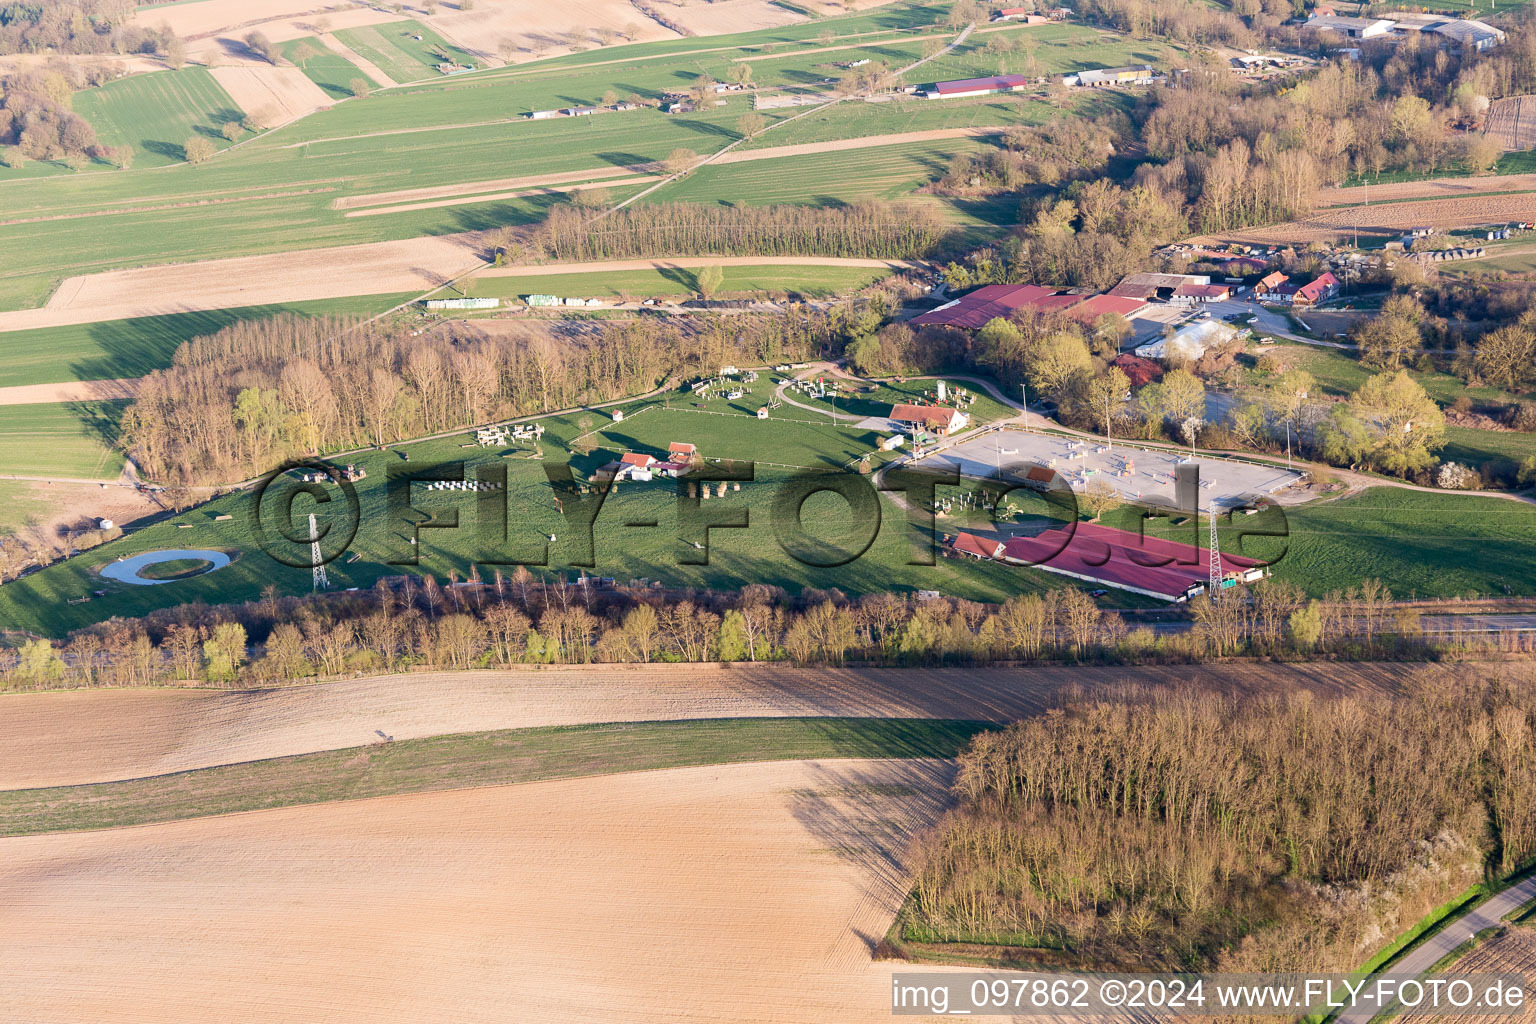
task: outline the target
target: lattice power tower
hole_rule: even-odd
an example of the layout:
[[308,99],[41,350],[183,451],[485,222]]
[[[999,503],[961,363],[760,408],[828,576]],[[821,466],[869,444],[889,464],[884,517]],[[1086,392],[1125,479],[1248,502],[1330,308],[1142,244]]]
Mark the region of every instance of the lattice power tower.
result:
[[322,557],[319,541],[320,536],[315,515],[312,512],[309,516],[309,523],[311,546],[313,590],[317,591],[329,589],[327,573]]

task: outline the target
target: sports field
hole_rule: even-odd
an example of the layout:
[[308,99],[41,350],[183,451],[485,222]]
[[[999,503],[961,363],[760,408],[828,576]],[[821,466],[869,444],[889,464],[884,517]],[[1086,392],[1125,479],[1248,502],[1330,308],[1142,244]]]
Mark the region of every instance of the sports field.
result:
[[124,404],[119,402],[78,402],[0,407],[0,475],[113,479],[119,476],[123,467],[123,455],[113,447]]
[[184,143],[192,136],[204,137],[221,149],[231,144],[219,131],[226,121],[239,121],[245,114],[204,67],[191,66],[178,70],[131,76],[77,94],[73,107],[95,127],[102,142],[111,146],[130,144],[135,151],[134,167],[147,168],[183,162],[185,158]]

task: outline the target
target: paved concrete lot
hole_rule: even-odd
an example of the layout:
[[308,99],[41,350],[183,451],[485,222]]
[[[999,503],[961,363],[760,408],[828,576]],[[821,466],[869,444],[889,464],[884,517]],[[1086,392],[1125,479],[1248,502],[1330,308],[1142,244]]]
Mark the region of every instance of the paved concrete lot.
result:
[[[963,477],[993,477],[999,468],[1033,462],[1054,470],[1079,494],[1095,476],[1108,481],[1128,500],[1173,505],[1175,465],[1188,460],[1190,455],[1142,448],[1117,441],[1110,448],[1102,440],[1070,439],[1010,427],[965,440],[953,447],[920,460],[925,465],[959,465]],[[1281,502],[1304,499],[1301,492],[1286,493],[1302,474],[1255,463],[1216,458],[1197,457],[1201,478],[1200,505],[1207,508],[1213,497],[1219,508],[1231,508],[1258,494]]]

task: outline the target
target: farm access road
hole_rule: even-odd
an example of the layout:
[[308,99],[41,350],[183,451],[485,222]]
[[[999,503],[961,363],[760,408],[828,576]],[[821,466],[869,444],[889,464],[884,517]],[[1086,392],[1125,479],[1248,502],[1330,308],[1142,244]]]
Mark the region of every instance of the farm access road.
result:
[[[1479,932],[1500,925],[1504,917],[1536,898],[1536,875],[1532,875],[1492,896],[1447,922],[1434,934],[1423,940],[1387,967],[1385,973],[1420,976]],[[1330,1024],[1367,1024],[1382,1013],[1383,1008],[1371,1006],[1344,1009],[1331,1019]]]

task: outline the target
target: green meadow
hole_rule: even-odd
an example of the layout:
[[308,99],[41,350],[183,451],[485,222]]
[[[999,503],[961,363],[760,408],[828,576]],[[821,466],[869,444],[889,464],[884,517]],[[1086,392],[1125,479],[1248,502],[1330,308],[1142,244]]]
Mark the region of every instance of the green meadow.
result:
[[[149,169],[185,161],[184,143],[192,136],[203,136],[222,149],[232,144],[219,132],[225,122],[242,120],[244,113],[204,67],[190,66],[180,70],[149,73],[120,79],[76,95],[74,109],[94,126],[102,142],[114,146],[129,144],[135,149],[134,169]],[[43,187],[55,186],[53,180]]]
[[307,77],[334,99],[345,99],[355,96],[350,83],[360,78],[372,90],[380,86],[355,65],[329,48],[318,37],[307,37],[286,42],[280,45],[284,58],[299,67]]
[[137,377],[169,365],[178,345],[196,336],[212,334],[234,322],[288,313],[312,316],[374,315],[412,297],[415,293],[379,295],[222,309],[0,333],[0,387],[82,380],[95,380]]
[[121,474],[124,462],[123,454],[114,447],[125,402],[77,402],[44,404],[0,406],[0,474],[7,474],[94,479],[114,479]]
[[[787,82],[821,74],[827,59],[856,50],[794,55],[827,30],[837,43],[901,43],[909,34],[951,34],[932,25],[942,10],[920,4],[899,4],[867,13],[757,33],[623,46],[525,65],[446,77],[429,68],[429,80],[355,99],[344,98],[356,70],[332,51],[304,61],[306,73],[344,102],[244,143],[200,166],[181,165],[180,146],[192,132],[212,132],[236,110],[206,72],[196,68],[125,79],[75,97],[81,112],[99,115],[104,137],[133,142],[140,153],[133,170],[108,172],[104,165],[40,178],[38,166],[0,172],[5,205],[28,213],[0,226],[0,310],[40,306],[64,276],[133,266],[413,237],[535,222],[558,197],[542,196],[351,217],[335,201],[399,189],[443,186],[647,163],[682,147],[706,155],[737,139],[736,123],[751,106],[743,94],[699,114],[673,117],[647,109],[570,120],[528,121],[526,111],[597,101],[606,93],[652,97],[689,86],[700,74],[723,80],[736,57],[788,55],[759,63],[763,79]],[[696,201],[817,202],[905,196],[943,169],[951,156],[981,143],[964,139],[790,158],[770,165],[739,164],[705,170],[657,197]],[[1012,100],[981,104],[850,103],[753,140],[756,147],[937,128],[1038,122],[1051,115],[1044,103]],[[1045,67],[1122,61],[1137,44],[1114,35],[1052,26],[1037,30],[1036,59]],[[955,55],[954,73],[993,69],[1020,54],[989,55],[984,49]],[[930,199],[963,225],[996,224],[956,203]],[[385,39],[402,54],[431,52],[424,41]]]
[[477,62],[470,53],[450,43],[431,29],[414,20],[407,20],[336,31],[335,36],[360,56],[376,65],[396,82],[405,83],[440,74],[436,67],[446,59],[460,65],[477,66]]

